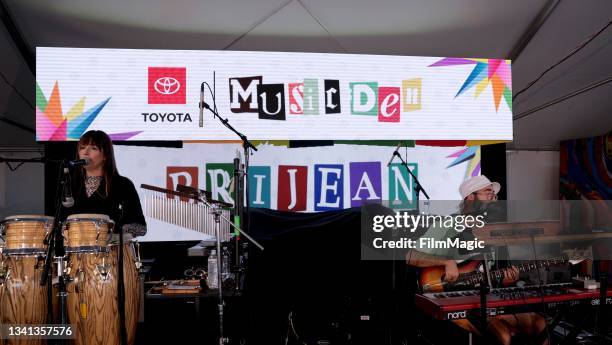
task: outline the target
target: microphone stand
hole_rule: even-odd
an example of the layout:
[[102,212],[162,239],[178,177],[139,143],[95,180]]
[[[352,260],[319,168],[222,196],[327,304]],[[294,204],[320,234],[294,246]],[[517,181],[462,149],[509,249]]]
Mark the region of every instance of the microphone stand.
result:
[[[198,192],[198,197],[195,198],[211,209],[214,217],[215,225],[215,232],[217,252],[221,253],[220,222],[222,220],[231,225],[262,251],[265,248],[233,222],[222,215],[222,210],[221,206],[211,204],[207,200],[205,193],[201,192]],[[221,255],[217,255],[217,282],[218,280],[217,288],[218,294],[219,340],[219,345],[222,345],[228,343],[228,339],[224,335],[224,326],[223,322],[224,318],[224,304],[222,286],[222,274],[221,270],[222,260]]]
[[[480,331],[484,335],[487,329],[487,296],[490,292],[492,288],[491,276],[488,265],[488,259],[489,253],[494,260],[493,248],[487,246],[485,248],[474,251],[470,251],[463,248],[458,249],[458,253],[461,255],[465,255],[471,253],[482,253],[482,264],[483,270],[480,281],[479,290],[480,301],[479,320]],[[462,241],[473,241],[475,238],[471,229],[466,229],[457,236]]]
[[[418,179],[410,169],[407,164],[407,163],[402,157],[398,150],[401,144],[401,142],[393,153],[393,157],[389,163],[389,166],[395,156],[399,157],[401,164],[412,178],[415,184],[416,198],[416,208],[417,216],[420,212],[420,193],[422,192],[427,200],[426,204],[429,204],[430,198]],[[394,291],[396,288],[396,278],[395,274],[396,270],[395,249],[393,253],[392,266],[393,275],[392,278],[392,287]]]
[[124,261],[124,239],[123,222],[124,216],[123,201],[119,205],[119,227],[118,231],[119,237],[118,277],[117,282],[118,292],[117,297],[120,326],[120,340],[122,345],[128,345],[127,331],[126,328],[125,305]]
[[600,282],[599,297],[599,305],[596,312],[597,314],[597,318],[596,332],[602,341],[602,344],[605,339],[607,331],[606,317],[607,305],[608,279],[608,274],[607,265],[604,269],[600,260],[599,267],[600,270],[599,275]]
[[420,206],[419,201],[421,191],[426,198],[428,204],[430,200],[429,196],[418,179],[410,169],[405,161],[398,152],[396,149],[393,154],[399,158],[401,162],[401,164],[406,170],[413,179],[413,180],[415,184],[416,196],[417,213],[418,215]]
[[[235,129],[229,122],[227,118],[222,118],[216,110],[216,105],[214,105],[212,109],[206,102],[203,102],[202,106],[211,112],[216,119],[217,117],[223,125],[238,136],[242,141],[245,163],[243,169],[237,169],[236,176],[239,177],[237,184],[240,187],[236,189],[236,201],[235,205],[236,209],[236,214],[238,215],[243,227],[248,230],[249,223],[248,218],[250,210],[249,199],[249,187],[248,180],[243,185],[244,179],[248,179],[249,162],[250,150],[258,151],[256,147],[248,140],[247,136]],[[239,242],[239,236],[236,236],[236,262],[238,263],[242,262],[238,253],[240,249]],[[245,190],[246,198],[245,207],[243,207],[242,196],[242,186],[245,186]],[[242,266],[239,270],[244,276],[246,268]],[[239,234],[243,231],[236,227]],[[220,257],[222,252],[218,251]],[[240,284],[235,284],[237,288]],[[251,238],[248,239],[253,242]]]
[[[223,311],[224,305],[222,289],[222,275],[221,271],[222,263],[221,244],[219,226],[220,219],[222,219],[235,228],[239,234],[243,234],[251,242],[261,250],[265,249],[237,225],[226,218],[222,215],[220,207],[215,207],[213,211],[215,222],[215,228],[217,243],[217,265],[219,306],[219,344],[222,345],[228,341],[224,336],[223,331]],[[250,149],[257,151],[257,148],[248,140],[247,136],[235,129],[226,118],[222,118],[216,110],[216,103],[212,109],[206,102],[202,102],[201,106],[208,110],[227,128],[238,136],[242,141],[245,159],[245,168],[242,177],[238,183],[243,183],[242,178],[248,178],[249,161]],[[246,184],[246,213],[247,217],[244,217],[244,225],[248,228],[249,201],[248,198],[248,180]],[[209,207],[213,207],[205,200],[205,194],[200,193],[200,200]],[[241,201],[241,198],[236,199]],[[215,100],[213,94],[213,101]]]
[[[237,130],[230,124],[228,120],[223,118],[219,115],[217,111],[212,108],[206,103],[204,103],[204,108],[212,112],[214,116],[214,117],[219,119],[220,122],[231,131],[235,133],[243,142],[243,147],[245,148],[245,152],[249,149],[253,149],[254,151],[258,151],[256,147],[248,140],[247,136],[243,134]],[[247,156],[245,156],[245,160]]]
[[[241,167],[240,157],[237,155],[238,157],[234,158],[233,162],[234,166],[234,180],[235,200],[234,209],[235,215],[234,219],[237,224],[244,226],[243,219],[244,221],[243,212],[243,187],[242,183],[245,171]],[[235,254],[235,263],[240,264],[240,256],[239,233],[235,238],[235,246],[234,250]],[[238,291],[239,284],[236,284],[236,291]]]
[[[56,189],[56,206],[52,230],[47,236],[47,251],[45,259],[44,267],[40,282],[41,286],[47,286],[48,311],[47,316],[49,323],[53,323],[53,301],[52,282],[51,275],[52,277],[51,263],[53,254],[57,264],[58,286],[59,308],[60,318],[59,322],[64,325],[67,324],[67,314],[66,303],[67,299],[66,280],[64,276],[64,268],[65,252],[59,219],[63,205],[61,201],[64,188],[69,183],[67,178],[68,174],[64,173],[64,169],[67,169],[66,159],[60,162],[58,181]],[[66,343],[66,339],[62,339],[57,342],[62,345]]]
[[491,278],[489,274],[488,264],[487,259],[488,254],[483,252],[483,257],[482,261],[483,267],[483,278],[480,284],[480,290],[479,288],[480,296],[480,325],[482,334],[485,334],[487,327],[487,296],[491,289]]

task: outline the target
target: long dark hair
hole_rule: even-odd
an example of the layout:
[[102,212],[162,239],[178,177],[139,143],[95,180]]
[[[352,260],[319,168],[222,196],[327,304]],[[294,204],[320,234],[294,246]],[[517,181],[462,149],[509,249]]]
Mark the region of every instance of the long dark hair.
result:
[[[105,196],[108,197],[114,177],[118,175],[118,171],[116,166],[112,141],[108,135],[105,132],[97,130],[90,130],[82,135],[77,145],[76,159],[79,159],[79,148],[82,146],[90,145],[98,147],[101,151],[105,159],[103,167],[103,173],[105,185]],[[76,177],[76,182],[79,188],[84,188],[84,181],[86,173],[84,166],[79,169],[75,169]]]

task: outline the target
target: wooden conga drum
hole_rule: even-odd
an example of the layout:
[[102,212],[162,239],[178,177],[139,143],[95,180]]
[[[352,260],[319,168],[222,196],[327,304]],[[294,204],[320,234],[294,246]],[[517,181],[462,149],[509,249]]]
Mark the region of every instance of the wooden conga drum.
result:
[[[0,225],[0,232],[4,240],[0,257],[0,324],[25,324],[38,325],[47,323],[47,286],[41,286],[40,282],[43,271],[47,248],[43,240],[52,229],[54,218],[37,215],[16,215],[5,218]],[[43,344],[45,340],[26,339],[2,340],[2,344]]]
[[[68,271],[69,283],[67,287],[68,296],[67,301],[68,319],[70,323],[75,325],[76,332],[75,344],[90,345],[96,344],[113,345],[120,345],[120,323],[117,299],[118,293],[118,274],[119,246],[110,242],[114,224],[107,216],[95,214],[76,214],[68,217],[64,225],[64,232],[66,251],[68,258]],[[138,273],[136,266],[135,257],[131,242],[127,241],[124,251],[125,320],[128,340],[128,344],[134,344],[139,308],[139,296]]]

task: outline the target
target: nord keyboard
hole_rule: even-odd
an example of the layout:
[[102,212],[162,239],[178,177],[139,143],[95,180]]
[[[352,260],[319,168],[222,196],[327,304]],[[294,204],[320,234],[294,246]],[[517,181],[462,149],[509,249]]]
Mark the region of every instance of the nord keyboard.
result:
[[552,243],[584,241],[595,241],[601,239],[605,239],[612,238],[612,232],[577,234],[571,234],[561,233],[561,223],[557,220],[550,220],[546,221],[533,221],[502,223],[498,223],[494,222],[485,224],[483,227],[477,227],[472,229],[473,235],[480,240],[484,241],[487,246],[503,246],[515,244],[524,244],[526,240],[533,241],[536,243]]
[[[575,287],[570,283],[545,285],[541,287],[503,288],[493,289],[487,296],[487,315],[492,316],[531,311],[557,310],[561,308],[582,305],[598,306],[600,302],[600,290],[587,290]],[[417,294],[415,302],[418,308],[434,318],[441,320],[451,320],[477,317],[480,309],[480,295],[478,290]],[[607,290],[605,305],[612,305],[612,288]]]

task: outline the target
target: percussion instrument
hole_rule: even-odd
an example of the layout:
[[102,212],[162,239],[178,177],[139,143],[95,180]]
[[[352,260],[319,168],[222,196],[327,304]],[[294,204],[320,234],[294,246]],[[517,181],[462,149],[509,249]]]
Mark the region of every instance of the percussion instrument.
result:
[[51,230],[54,218],[45,216],[35,215],[18,215],[5,218],[0,225],[0,232],[4,240],[3,254],[8,255],[42,255],[46,254],[46,248],[44,241],[47,235]]
[[63,233],[65,240],[66,253],[96,253],[108,250],[114,225],[114,223],[107,215],[93,214],[77,214],[68,216],[63,228]]
[[[187,193],[169,190],[149,185],[143,184],[140,186],[144,189],[143,210],[145,216],[199,232],[213,237],[217,236],[215,230],[215,223],[213,211],[208,205],[189,199],[184,199]],[[225,222],[220,222],[219,227],[220,241],[227,241],[230,239],[231,229],[229,224]],[[226,203],[214,200],[207,200],[210,204],[228,207]],[[221,215],[228,219],[230,218],[230,211],[227,209],[221,209]]]
[[[38,325],[47,323],[47,286],[41,286],[40,282],[44,267],[44,259],[46,255],[46,246],[44,242],[45,238],[52,229],[54,218],[37,215],[19,215],[6,217],[0,225],[0,231],[5,243],[1,246],[0,265],[0,324],[27,324]],[[11,340],[9,344],[42,344],[43,340],[22,339],[20,340]]]
[[[68,321],[76,326],[75,344],[97,344],[120,345],[120,324],[117,300],[118,288],[119,246],[112,241],[113,222],[107,216],[91,214],[78,214],[67,217],[64,227],[64,234],[68,256],[66,273],[68,277],[67,291],[68,295],[67,299]],[[128,340],[128,344],[134,344],[139,308],[139,290],[136,254],[133,241],[126,240],[124,246],[124,262],[123,266],[125,293],[125,321]]]

